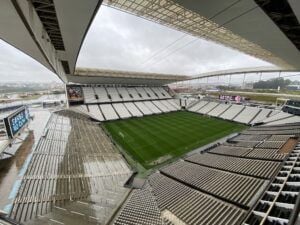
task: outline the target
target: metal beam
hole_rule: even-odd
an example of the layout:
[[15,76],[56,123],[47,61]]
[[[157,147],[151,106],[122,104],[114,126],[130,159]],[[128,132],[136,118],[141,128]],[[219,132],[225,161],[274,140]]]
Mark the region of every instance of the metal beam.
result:
[[289,69],[281,69],[266,67],[259,67],[255,68],[246,68],[236,69],[224,70],[209,72],[196,75],[192,76],[190,79],[194,80],[194,79],[210,77],[222,76],[231,75],[238,75],[254,73],[267,73],[286,72],[299,72],[299,70]]

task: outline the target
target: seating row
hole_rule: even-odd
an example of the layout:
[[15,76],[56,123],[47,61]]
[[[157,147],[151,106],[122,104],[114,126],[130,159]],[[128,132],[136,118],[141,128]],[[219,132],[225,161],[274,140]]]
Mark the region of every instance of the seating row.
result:
[[132,117],[141,117],[147,115],[157,114],[180,110],[180,106],[172,99],[168,99],[166,100],[145,101],[131,102],[122,103],[102,104],[92,104],[86,105],[72,106],[71,108],[79,112],[89,115],[94,118],[100,121],[115,120],[120,119],[124,119]]
[[143,100],[147,100],[166,99],[171,98],[170,94],[162,87],[103,87],[96,86],[94,87],[82,87],[84,97],[84,101],[86,104],[91,103],[99,103],[120,102],[134,101]]
[[273,111],[269,109],[239,105],[235,104],[226,104],[217,102],[202,100],[194,104],[193,104],[187,109],[190,111],[210,116],[217,117],[224,119],[246,124],[252,124],[260,122],[267,118]]

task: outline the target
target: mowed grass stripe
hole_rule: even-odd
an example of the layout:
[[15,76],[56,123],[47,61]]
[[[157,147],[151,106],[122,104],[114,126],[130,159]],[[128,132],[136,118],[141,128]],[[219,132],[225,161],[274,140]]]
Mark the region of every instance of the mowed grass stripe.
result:
[[152,167],[158,162],[165,160],[171,157],[177,157],[189,151],[202,146],[227,135],[233,132],[237,132],[245,128],[245,126],[240,124],[214,118],[211,118],[188,112],[175,112],[171,113],[149,116],[141,118],[135,118],[124,120],[114,121],[105,123],[105,127],[111,134],[115,141],[137,161],[144,167],[148,169]]

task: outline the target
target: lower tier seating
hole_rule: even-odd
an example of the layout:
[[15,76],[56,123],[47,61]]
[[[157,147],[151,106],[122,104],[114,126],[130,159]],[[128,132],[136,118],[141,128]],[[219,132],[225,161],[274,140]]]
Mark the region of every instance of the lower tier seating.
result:
[[150,115],[163,113],[167,113],[173,111],[177,111],[181,109],[180,105],[178,105],[174,99],[170,99],[166,100],[142,101],[119,103],[96,104],[80,105],[71,106],[70,108],[78,112],[88,115],[97,120],[102,121],[115,120],[120,119],[124,119],[134,117],[141,117],[146,115]]
[[210,168],[192,163],[181,161],[179,161],[159,170],[164,174],[192,186],[196,189],[209,193],[217,197],[222,198],[234,203],[246,206],[250,206],[250,201],[254,196],[260,189],[264,183],[264,180],[246,176],[230,173],[223,171]]

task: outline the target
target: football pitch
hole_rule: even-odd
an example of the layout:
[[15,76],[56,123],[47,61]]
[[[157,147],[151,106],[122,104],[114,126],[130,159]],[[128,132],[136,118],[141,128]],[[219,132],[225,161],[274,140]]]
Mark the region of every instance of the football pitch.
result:
[[123,148],[133,159],[141,164],[145,169],[149,169],[157,165],[173,158],[178,157],[192,150],[210,143],[234,132],[238,132],[246,128],[246,126],[240,124],[219,119],[200,115],[189,112],[172,112],[174,113],[163,114],[131,119],[108,122],[104,124],[105,127],[111,135],[114,140]]

